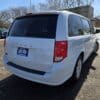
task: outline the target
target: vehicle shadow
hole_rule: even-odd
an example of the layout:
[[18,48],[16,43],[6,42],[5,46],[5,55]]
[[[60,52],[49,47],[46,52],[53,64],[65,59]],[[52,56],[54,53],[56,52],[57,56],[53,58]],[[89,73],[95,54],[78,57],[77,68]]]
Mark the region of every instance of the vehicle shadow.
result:
[[5,79],[1,81],[0,82],[0,100],[75,100],[75,99],[81,88],[83,84],[87,79],[88,73],[89,75],[89,70],[92,69],[92,70],[96,70],[95,66],[92,66],[92,63],[93,61],[97,55],[98,54],[92,54],[85,64],[84,64],[81,77],[79,81],[76,84],[71,82],[70,79],[66,84],[66,85],[61,86],[57,87],[53,87],[39,84],[28,81],[17,77],[13,75],[12,75]]

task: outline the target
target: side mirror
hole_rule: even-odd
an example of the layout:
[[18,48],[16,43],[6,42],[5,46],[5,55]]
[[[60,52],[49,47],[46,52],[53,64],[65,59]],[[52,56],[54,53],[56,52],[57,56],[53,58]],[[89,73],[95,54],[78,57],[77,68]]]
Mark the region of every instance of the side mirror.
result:
[[100,29],[95,29],[95,34],[96,34],[100,33]]
[[8,36],[8,32],[3,32],[2,35],[3,38],[6,38]]
[[96,30],[94,30],[93,34],[96,34]]
[[96,34],[96,29],[95,28],[91,28],[90,32],[93,34]]
[[94,34],[96,34],[96,29],[94,27]]

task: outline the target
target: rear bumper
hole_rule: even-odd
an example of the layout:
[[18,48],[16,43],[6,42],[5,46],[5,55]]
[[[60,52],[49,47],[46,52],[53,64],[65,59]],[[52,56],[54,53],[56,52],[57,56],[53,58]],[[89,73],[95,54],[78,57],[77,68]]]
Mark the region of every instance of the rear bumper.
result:
[[72,76],[72,72],[74,72],[70,69],[68,68],[71,67],[67,64],[66,66],[65,63],[54,64],[52,68],[51,72],[47,72],[43,75],[40,75],[35,73],[31,73],[17,68],[13,66],[6,64],[9,62],[6,56],[5,55],[3,60],[6,68],[11,72],[16,75],[20,77],[31,81],[40,83],[54,86],[61,85],[62,84]]

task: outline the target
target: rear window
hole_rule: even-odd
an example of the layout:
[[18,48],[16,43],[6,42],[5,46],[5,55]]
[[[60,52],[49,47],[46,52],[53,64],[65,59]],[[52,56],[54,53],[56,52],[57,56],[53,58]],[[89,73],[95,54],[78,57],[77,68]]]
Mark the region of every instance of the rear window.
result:
[[24,37],[36,37],[40,38],[38,37],[43,38],[55,38],[56,34],[57,21],[58,15],[35,15],[33,16],[23,17],[15,20],[9,32],[9,36],[13,36]]

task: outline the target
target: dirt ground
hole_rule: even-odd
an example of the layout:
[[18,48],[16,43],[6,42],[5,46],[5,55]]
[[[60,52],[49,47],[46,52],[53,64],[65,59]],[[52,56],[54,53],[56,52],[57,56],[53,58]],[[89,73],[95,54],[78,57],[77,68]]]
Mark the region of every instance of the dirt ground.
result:
[[4,47],[3,43],[4,45],[4,40],[2,38],[0,41],[0,80],[4,79],[5,78],[10,74],[4,67],[3,62],[2,64],[3,61],[3,57]]
[[13,75],[10,75],[9,72],[7,72],[3,66],[2,62],[3,48],[3,44],[4,43],[0,42],[0,81],[0,100],[100,100],[100,49],[97,54],[92,54],[91,56],[85,64],[84,64],[81,77],[79,81],[75,84],[76,83],[67,82],[66,85],[58,87],[52,87],[44,85],[39,84],[22,79],[17,77]]

